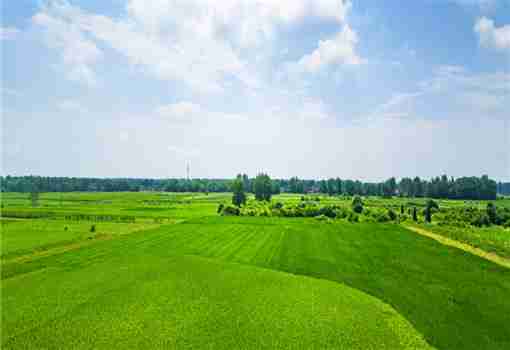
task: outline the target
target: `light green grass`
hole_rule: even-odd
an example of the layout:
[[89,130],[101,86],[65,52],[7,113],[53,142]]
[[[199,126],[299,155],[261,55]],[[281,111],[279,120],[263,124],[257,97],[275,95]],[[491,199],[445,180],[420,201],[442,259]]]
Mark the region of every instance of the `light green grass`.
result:
[[[98,223],[83,221],[79,222],[73,221],[36,219],[37,220],[16,220],[2,219],[0,222],[1,228],[0,232],[1,248],[1,255],[2,259],[8,259],[13,257],[42,251],[57,247],[66,245],[89,239],[102,239],[122,234],[127,234],[159,226],[150,222],[130,223],[122,223],[102,222]],[[91,232],[91,225],[95,225],[95,232]]]
[[505,258],[510,258],[510,228],[504,228],[500,226],[495,226],[479,228],[470,226],[461,228],[459,227],[443,225],[444,226],[434,225],[426,225],[424,228],[436,234],[456,240],[470,245],[474,247],[479,248],[488,252],[492,252]]
[[[140,255],[115,262],[106,261],[79,269],[63,271],[50,269],[4,281],[3,324],[3,349],[26,348],[109,349],[114,348],[247,349],[428,349],[428,345],[409,323],[389,306],[370,296],[340,284],[241,265],[194,257],[149,258],[149,263]],[[21,296],[18,291],[24,289],[29,285],[40,286]]]

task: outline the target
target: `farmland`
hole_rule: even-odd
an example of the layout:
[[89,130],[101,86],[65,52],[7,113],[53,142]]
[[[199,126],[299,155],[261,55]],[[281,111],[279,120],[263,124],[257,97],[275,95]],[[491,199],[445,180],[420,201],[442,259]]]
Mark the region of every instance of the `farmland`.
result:
[[[356,216],[357,221],[344,218],[287,217],[276,215],[249,198],[246,208],[263,215],[229,216],[217,214],[219,204],[229,205],[232,194],[204,193],[42,193],[37,207],[32,208],[28,194],[4,193],[2,200],[1,264],[2,270],[2,349],[31,348],[230,348],[465,349],[506,349],[510,347],[510,270],[479,257],[419,235],[406,227],[415,226],[509,258],[510,229],[501,226],[478,227],[471,225],[462,227],[450,217],[467,207],[485,211],[488,201],[438,200],[439,210],[433,214],[432,224],[424,223],[421,208],[426,205],[426,199],[363,197],[366,214]],[[341,212],[351,210],[351,197],[317,195],[313,201]],[[313,200],[299,195],[282,194],[273,197],[271,202],[294,208]],[[396,220],[378,223],[376,214],[390,209],[398,213],[405,206]],[[408,211],[415,207],[420,208],[417,222],[410,220]],[[499,209],[510,208],[510,199],[494,201]]]

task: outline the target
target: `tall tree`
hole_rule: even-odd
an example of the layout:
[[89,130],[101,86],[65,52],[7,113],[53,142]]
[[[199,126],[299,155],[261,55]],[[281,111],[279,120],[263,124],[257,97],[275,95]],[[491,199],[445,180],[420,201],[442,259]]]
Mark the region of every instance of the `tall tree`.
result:
[[31,178],[32,181],[30,194],[30,198],[32,206],[33,207],[37,207],[39,204],[39,186],[38,182],[40,182],[34,177]]
[[242,205],[246,203],[246,195],[244,191],[243,181],[241,176],[239,176],[233,181],[232,186],[232,190],[233,194],[232,199],[232,203],[236,206],[240,207]]
[[272,193],[272,182],[270,178],[267,174],[261,173],[256,176],[253,182],[253,186],[256,200],[261,200],[270,201]]

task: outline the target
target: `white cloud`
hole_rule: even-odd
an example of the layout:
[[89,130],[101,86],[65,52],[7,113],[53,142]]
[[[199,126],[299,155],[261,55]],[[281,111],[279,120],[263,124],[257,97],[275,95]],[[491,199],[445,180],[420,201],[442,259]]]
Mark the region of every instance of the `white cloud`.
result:
[[358,41],[357,34],[352,30],[348,24],[344,24],[342,30],[336,34],[333,38],[325,40],[320,40],[317,49],[310,54],[306,55],[299,60],[298,66],[306,72],[313,73],[325,67],[336,64],[358,65],[364,62],[363,61],[356,52],[355,47]]
[[[96,85],[97,81],[95,73],[92,66],[103,57],[103,53],[94,42],[86,37],[77,24],[73,22],[71,18],[53,16],[49,12],[51,8],[47,8],[43,11],[33,16],[32,20],[34,24],[44,29],[45,33],[45,42],[51,48],[60,50],[61,59],[66,71],[67,77],[72,80],[91,86]],[[67,9],[68,5],[60,5]]]
[[[178,0],[174,1],[156,0],[148,2],[144,0],[129,0],[125,15],[119,18],[91,14],[65,2],[51,2],[34,17],[34,22],[44,26],[51,32],[51,46],[62,49],[64,59],[75,67],[69,77],[91,82],[93,78],[92,64],[99,59],[99,51],[95,43],[101,42],[125,56],[135,66],[161,80],[170,80],[184,83],[193,90],[199,92],[221,92],[233,77],[249,89],[260,88],[264,80],[261,76],[261,61],[271,53],[271,46],[282,27],[298,23],[310,16],[339,24],[344,23],[351,4],[348,0]],[[356,34],[347,24],[336,38],[321,44],[319,65],[337,63],[355,64],[360,61],[350,46],[356,42]]]
[[0,41],[3,40],[13,40],[20,32],[21,31],[16,28],[12,27],[0,27]]
[[474,31],[478,34],[479,38],[480,45],[487,48],[491,48],[501,50],[507,50],[510,54],[510,24],[499,27],[495,27],[494,21],[486,17],[482,17],[478,19],[474,27]]
[[432,77],[418,83],[418,90],[414,92],[400,93],[395,93],[385,102],[376,107],[368,116],[369,120],[396,118],[418,118],[425,115],[431,116],[429,106],[435,106],[433,118],[442,119],[446,116],[450,119],[478,120],[483,119],[496,119],[503,120],[510,115],[510,108],[507,102],[510,91],[510,74],[505,72],[487,73],[473,73],[460,66],[440,66],[435,71]]

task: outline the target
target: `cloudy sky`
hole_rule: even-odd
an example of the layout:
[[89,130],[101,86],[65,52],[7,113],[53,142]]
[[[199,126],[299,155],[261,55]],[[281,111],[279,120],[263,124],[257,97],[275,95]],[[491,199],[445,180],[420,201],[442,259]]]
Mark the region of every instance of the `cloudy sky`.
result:
[[444,173],[454,176],[487,174],[499,180],[510,180],[510,0],[195,0],[96,0],[70,1],[11,0],[2,2],[1,45],[2,175],[26,175],[122,177],[184,177],[187,161],[194,177],[231,177],[240,171],[253,175],[264,170],[274,177],[328,178],[335,177],[370,180],[417,175],[427,177]]

